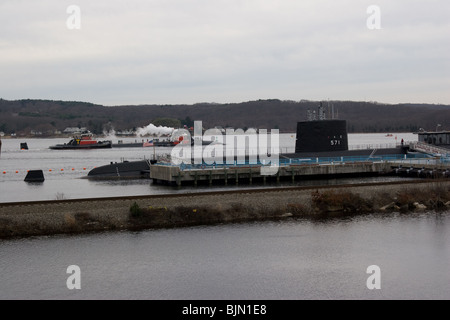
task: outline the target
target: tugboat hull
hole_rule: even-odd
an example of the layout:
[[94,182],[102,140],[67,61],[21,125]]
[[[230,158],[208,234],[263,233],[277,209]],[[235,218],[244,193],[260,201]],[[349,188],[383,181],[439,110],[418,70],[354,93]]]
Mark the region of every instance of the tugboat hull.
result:
[[61,144],[53,146],[48,147],[53,150],[66,150],[85,149],[97,149],[108,148],[112,148],[112,142],[110,141],[105,141],[103,142],[99,142],[95,144],[79,145],[65,144]]
[[49,148],[53,150],[65,150],[86,149],[110,148],[112,148],[112,141],[97,141],[92,138],[92,134],[89,132],[85,132],[78,136],[74,136],[72,140],[68,143],[51,146]]

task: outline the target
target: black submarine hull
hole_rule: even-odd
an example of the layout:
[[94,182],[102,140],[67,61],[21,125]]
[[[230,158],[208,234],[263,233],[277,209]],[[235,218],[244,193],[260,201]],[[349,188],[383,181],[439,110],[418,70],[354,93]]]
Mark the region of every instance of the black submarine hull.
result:
[[128,179],[149,178],[150,169],[150,165],[157,162],[153,160],[141,160],[139,161],[130,161],[119,162],[113,163],[99,167],[93,169],[88,173],[87,178],[92,179],[106,179],[119,178]]
[[[369,159],[377,156],[407,154],[409,151],[407,147],[383,149],[349,150],[348,143],[347,124],[345,120],[319,120],[317,121],[303,121],[297,123],[297,137],[294,153],[287,153],[279,155],[280,160],[299,159],[303,159],[310,160],[318,158],[366,157]],[[94,169],[88,174],[88,178],[149,178],[150,168],[150,164],[156,163],[156,161],[152,162],[146,160],[138,161],[118,163],[114,163]],[[234,161],[249,161],[248,155],[243,158],[235,156]],[[212,142],[207,141],[202,141],[202,145],[207,145]],[[223,157],[221,163],[227,162],[229,158]],[[209,159],[202,159],[208,162]],[[195,159],[191,159],[193,164]],[[192,138],[192,144],[195,144]]]

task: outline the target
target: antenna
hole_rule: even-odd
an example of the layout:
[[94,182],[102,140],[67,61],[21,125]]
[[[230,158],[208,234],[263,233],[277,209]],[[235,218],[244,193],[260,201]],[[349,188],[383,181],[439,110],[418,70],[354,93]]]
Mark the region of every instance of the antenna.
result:
[[332,119],[331,111],[329,103],[329,99],[328,98],[327,108],[328,114],[328,118]]
[[318,110],[318,116],[319,120],[325,120],[326,118],[322,102],[321,102],[319,107]]

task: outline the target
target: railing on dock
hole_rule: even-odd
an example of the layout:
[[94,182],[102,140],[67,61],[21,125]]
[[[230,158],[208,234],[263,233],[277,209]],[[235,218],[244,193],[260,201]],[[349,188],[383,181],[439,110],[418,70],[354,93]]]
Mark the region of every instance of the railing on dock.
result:
[[428,154],[435,156],[439,156],[445,158],[450,158],[450,150],[445,148],[433,145],[423,142],[416,142],[412,144],[411,145],[411,149]]
[[236,160],[232,163],[213,163],[191,164],[185,163],[177,164],[166,162],[161,162],[154,165],[181,167],[179,168],[183,171],[187,170],[210,169],[236,168],[245,167],[259,167],[272,165],[282,167],[288,166],[317,165],[335,165],[368,162],[369,163],[392,162],[398,164],[435,164],[442,159],[434,158],[421,154],[397,154],[395,155],[369,156],[354,156],[332,157],[291,158],[288,159],[284,158],[279,159],[273,163],[257,161],[252,161]]

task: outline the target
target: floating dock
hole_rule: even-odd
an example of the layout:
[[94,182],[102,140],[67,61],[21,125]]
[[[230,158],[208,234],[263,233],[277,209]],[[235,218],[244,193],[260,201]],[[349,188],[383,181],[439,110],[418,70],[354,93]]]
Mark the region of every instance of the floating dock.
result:
[[[370,156],[302,159],[280,159],[277,167],[265,166],[261,164],[246,164],[220,165],[194,165],[188,164],[175,165],[168,163],[157,163],[150,166],[150,179],[157,184],[166,184],[180,186],[190,184],[235,184],[274,181],[278,182],[285,181],[292,181],[312,179],[324,179],[348,177],[356,177],[386,175],[393,175],[434,178],[441,177],[446,178],[450,177],[450,163],[438,158],[432,158],[425,155],[386,155],[375,157]],[[267,173],[271,170],[271,174]]]
[[[353,163],[338,163],[316,164],[293,164],[272,168],[265,167],[261,165],[252,165],[232,166],[216,167],[212,166],[200,168],[191,167],[187,168],[180,166],[157,164],[151,166],[150,177],[154,183],[162,183],[180,186],[183,184],[214,183],[228,184],[251,183],[254,181],[279,181],[289,179],[293,181],[306,178],[319,177],[325,178],[330,177],[364,175],[376,175],[391,172],[392,164],[385,162],[357,162]],[[271,175],[264,174],[265,169],[276,171]]]

